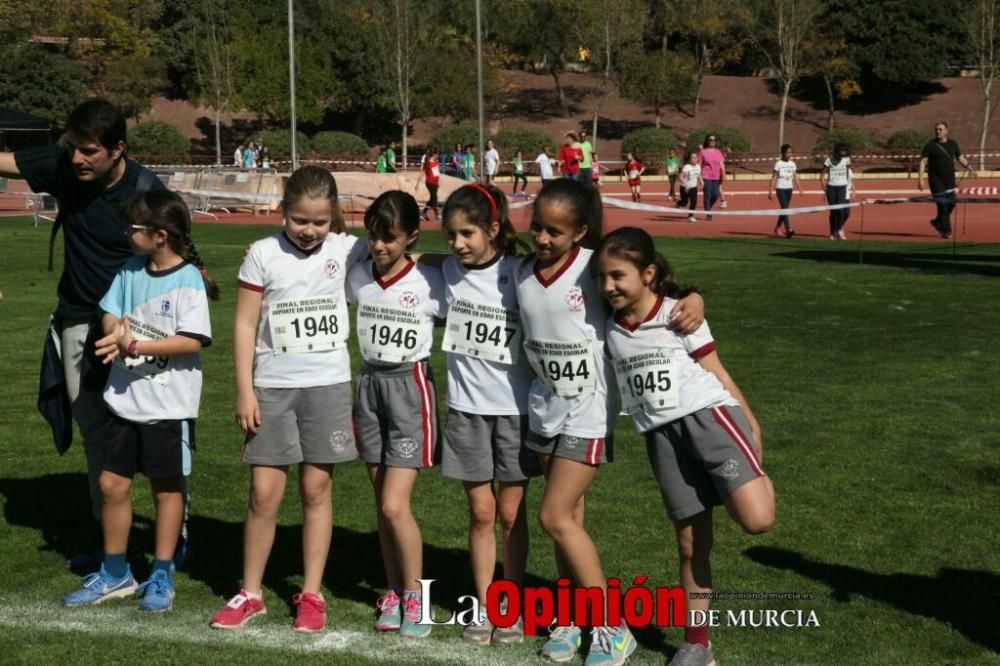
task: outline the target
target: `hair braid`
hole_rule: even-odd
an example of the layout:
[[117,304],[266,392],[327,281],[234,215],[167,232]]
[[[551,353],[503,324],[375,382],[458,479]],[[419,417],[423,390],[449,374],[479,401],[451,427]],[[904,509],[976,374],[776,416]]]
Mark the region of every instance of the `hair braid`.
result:
[[208,297],[212,300],[219,300],[220,296],[220,289],[214,280],[209,274],[189,232],[186,231],[183,236],[184,252],[186,258],[195,264],[202,276]]

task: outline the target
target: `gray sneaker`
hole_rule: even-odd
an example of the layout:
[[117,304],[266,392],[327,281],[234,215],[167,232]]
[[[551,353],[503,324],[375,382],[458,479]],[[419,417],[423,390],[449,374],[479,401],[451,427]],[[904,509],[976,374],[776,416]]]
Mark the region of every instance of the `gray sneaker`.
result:
[[679,649],[667,666],[715,666],[716,662],[710,646],[707,648],[700,644],[688,643],[684,643]]
[[467,641],[483,645],[487,645],[491,642],[491,637],[494,631],[494,625],[486,618],[481,618],[481,624],[470,624],[463,628],[462,638]]
[[492,641],[494,645],[510,645],[522,643],[524,639],[524,631],[523,618],[518,617],[517,621],[508,628],[496,627],[493,633]]

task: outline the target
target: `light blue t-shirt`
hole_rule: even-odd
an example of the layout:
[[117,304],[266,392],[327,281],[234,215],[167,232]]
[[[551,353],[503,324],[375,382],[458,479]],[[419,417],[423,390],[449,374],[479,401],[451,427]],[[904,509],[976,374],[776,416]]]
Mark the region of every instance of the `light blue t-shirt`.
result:
[[[100,310],[119,318],[129,314],[133,336],[140,340],[182,335],[197,339],[205,346],[211,345],[211,330],[207,295],[201,274],[193,264],[186,262],[165,271],[153,272],[147,268],[147,256],[136,256],[129,260],[115,277],[110,288],[99,304]],[[163,420],[192,419],[198,417],[202,380],[199,353],[165,357],[142,356],[136,359],[115,359],[103,396],[110,410],[122,418],[139,423],[151,423]]]

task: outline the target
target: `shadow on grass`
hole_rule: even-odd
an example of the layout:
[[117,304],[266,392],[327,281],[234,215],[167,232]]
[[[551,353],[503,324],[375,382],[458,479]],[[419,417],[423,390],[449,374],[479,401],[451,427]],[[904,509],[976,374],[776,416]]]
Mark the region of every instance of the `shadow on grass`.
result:
[[796,552],[780,548],[759,546],[750,548],[744,553],[752,561],[778,569],[789,570],[829,586],[836,601],[848,602],[853,594],[889,604],[907,612],[933,619],[957,630],[969,639],[994,651],[1000,651],[1000,637],[997,633],[995,614],[987,609],[1000,608],[1000,575],[989,571],[948,568],[942,568],[935,577],[913,574],[880,574],[847,565],[831,564],[814,561]]
[[978,254],[961,254],[962,250],[960,246],[956,254],[944,253],[931,254],[925,251],[909,252],[905,251],[897,252],[869,251],[854,244],[852,247],[838,250],[798,250],[776,253],[775,257],[835,263],[877,265],[933,273],[978,275],[988,277],[1000,277],[1000,255]]
[[[57,473],[35,478],[0,478],[0,490],[7,524],[34,529],[40,532],[44,544],[39,550],[56,552],[65,559],[93,547],[96,527],[90,515],[86,476],[82,473]],[[239,590],[242,566],[243,522],[226,521],[197,514],[198,497],[196,488],[192,494],[193,513],[189,520],[191,555],[183,571],[187,576],[208,586],[215,595],[228,598]],[[352,600],[373,607],[378,591],[385,589],[385,578],[376,531],[362,532],[335,526],[324,582],[335,598]],[[448,612],[465,610],[468,606],[457,602],[460,595],[475,594],[467,550],[459,548],[443,548],[424,542],[424,579],[435,579],[432,590],[434,604]],[[300,590],[298,583],[302,573],[300,525],[279,525],[263,582],[265,587],[287,602]],[[151,558],[155,537],[152,521],[137,514],[130,539],[132,545]],[[634,636],[645,648],[666,654],[675,650],[665,646],[660,628],[651,626],[633,629]],[[556,582],[528,573],[524,581],[525,586],[548,587],[555,593]],[[140,581],[148,575],[148,565],[144,562],[134,569]],[[145,479],[139,478],[136,492],[147,492]],[[546,541],[539,546],[549,551],[552,545]],[[499,562],[494,576],[501,575]],[[241,501],[238,511],[241,518],[243,510]]]

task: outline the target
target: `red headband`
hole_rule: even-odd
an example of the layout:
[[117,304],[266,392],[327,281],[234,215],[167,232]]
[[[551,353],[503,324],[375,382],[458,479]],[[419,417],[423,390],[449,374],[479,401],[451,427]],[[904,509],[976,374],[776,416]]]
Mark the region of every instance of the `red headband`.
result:
[[492,212],[491,224],[494,221],[499,222],[499,218],[497,204],[489,191],[484,187],[476,183],[468,184],[468,187],[478,190],[486,197],[489,202]]

